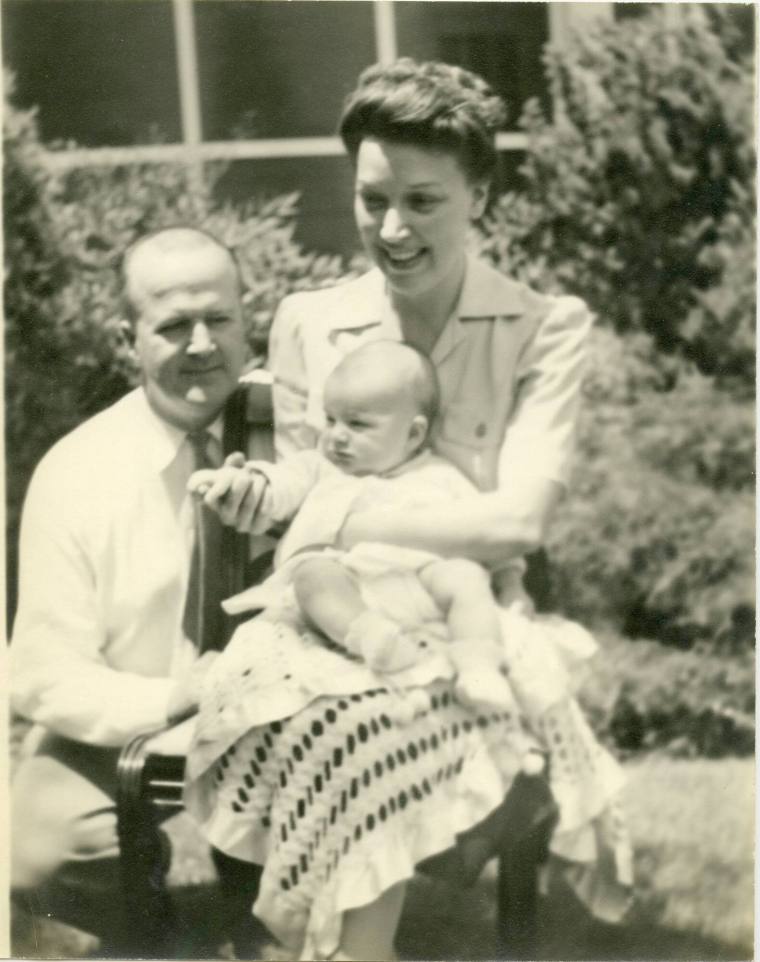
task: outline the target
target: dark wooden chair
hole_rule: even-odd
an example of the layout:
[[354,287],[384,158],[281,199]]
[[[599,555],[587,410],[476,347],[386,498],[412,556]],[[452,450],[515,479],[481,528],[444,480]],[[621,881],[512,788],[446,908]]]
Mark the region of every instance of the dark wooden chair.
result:
[[[193,718],[165,731],[138,736],[123,749],[118,764],[117,816],[120,843],[124,920],[122,953],[124,957],[171,958],[174,913],[166,882],[169,860],[160,824],[167,817],[182,810],[186,746],[189,741]],[[549,842],[557,817],[544,769],[538,773],[520,772],[501,807],[491,817],[487,835],[490,849],[496,848],[498,855],[497,945],[500,959],[536,959],[537,939],[538,871],[547,856]],[[271,393],[263,380],[257,380],[254,390],[255,400],[249,410],[255,457],[271,456]],[[472,869],[462,864],[458,849],[433,858],[421,868],[433,874],[459,880],[472,876]],[[473,838],[474,864],[479,867],[477,847],[484,842]],[[539,572],[538,585],[542,583],[540,564],[532,569]]]

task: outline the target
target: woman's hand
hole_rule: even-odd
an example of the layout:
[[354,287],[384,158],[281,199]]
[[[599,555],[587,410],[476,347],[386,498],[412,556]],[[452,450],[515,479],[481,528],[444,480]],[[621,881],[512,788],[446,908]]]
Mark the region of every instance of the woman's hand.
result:
[[262,500],[268,482],[265,476],[259,472],[247,469],[244,455],[237,451],[226,458],[223,466],[217,469],[205,469],[194,472],[188,482],[188,490],[195,496],[202,499],[205,505],[217,513],[224,524],[243,532],[249,531]]

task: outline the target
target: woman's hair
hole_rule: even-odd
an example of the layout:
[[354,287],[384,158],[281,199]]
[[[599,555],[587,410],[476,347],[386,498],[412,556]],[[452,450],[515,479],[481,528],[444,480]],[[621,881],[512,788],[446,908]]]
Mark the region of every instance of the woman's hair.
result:
[[453,154],[470,182],[481,182],[491,178],[496,164],[495,136],[507,115],[504,103],[481,77],[462,68],[435,61],[419,63],[410,58],[402,58],[388,66],[374,65],[362,71],[356,89],[347,97],[338,130],[351,159],[355,161],[362,139],[370,137]]

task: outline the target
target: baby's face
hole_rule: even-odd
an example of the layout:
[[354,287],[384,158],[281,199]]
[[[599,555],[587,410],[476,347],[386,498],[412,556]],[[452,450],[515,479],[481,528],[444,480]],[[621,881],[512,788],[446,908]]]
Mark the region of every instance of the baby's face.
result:
[[326,383],[324,398],[326,425],[321,438],[321,448],[326,457],[344,473],[357,476],[385,473],[406,461],[420,445],[425,433],[426,423],[415,408],[409,392],[390,389],[377,383],[361,383],[357,378],[332,376]]

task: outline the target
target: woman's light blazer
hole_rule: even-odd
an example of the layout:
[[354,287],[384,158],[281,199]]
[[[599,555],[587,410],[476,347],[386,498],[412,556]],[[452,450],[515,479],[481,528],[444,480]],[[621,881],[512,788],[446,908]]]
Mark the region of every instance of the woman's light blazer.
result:
[[[573,296],[545,296],[509,279],[475,258],[469,258],[459,301],[431,353],[441,387],[441,411],[433,436],[434,449],[457,465],[482,491],[501,489],[508,491],[511,479],[551,479],[564,487],[569,479],[591,316],[584,303]],[[278,457],[303,448],[314,447],[324,422],[321,397],[325,380],[341,358],[364,342],[380,339],[402,340],[401,329],[388,301],[384,276],[375,268],[359,278],[326,289],[293,294],[283,300],[271,330],[269,364],[274,380],[275,438]]]

